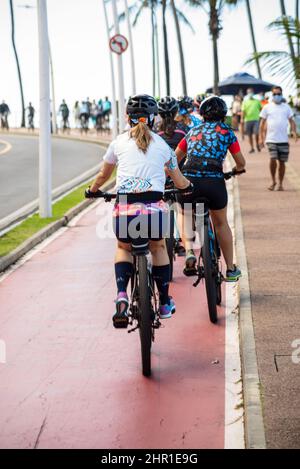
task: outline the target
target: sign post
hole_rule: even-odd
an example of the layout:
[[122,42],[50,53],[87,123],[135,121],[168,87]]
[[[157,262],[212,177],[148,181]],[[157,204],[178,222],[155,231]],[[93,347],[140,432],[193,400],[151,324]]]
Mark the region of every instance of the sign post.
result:
[[[125,106],[124,87],[123,64],[122,57],[122,53],[125,51],[120,49],[124,47],[124,43],[121,40],[121,35],[120,35],[118,15],[116,0],[112,0],[113,15],[114,21],[115,33],[114,37],[118,36],[114,46],[118,49],[119,52],[117,52],[118,56],[118,71],[119,93],[119,132],[123,132],[125,125]],[[117,40],[120,39],[120,41]]]

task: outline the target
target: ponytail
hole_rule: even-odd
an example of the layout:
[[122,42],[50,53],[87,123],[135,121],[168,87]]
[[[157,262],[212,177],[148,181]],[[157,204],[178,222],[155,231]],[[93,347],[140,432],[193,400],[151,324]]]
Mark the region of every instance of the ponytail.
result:
[[147,124],[143,122],[139,122],[138,124],[131,128],[130,133],[130,137],[134,139],[135,139],[137,145],[139,149],[145,153],[147,152],[149,146],[152,139],[151,132]]
[[164,118],[162,118],[162,119],[159,130],[162,132],[164,132],[167,137],[173,137],[176,127],[177,124],[176,123],[174,120],[174,116],[168,116]]

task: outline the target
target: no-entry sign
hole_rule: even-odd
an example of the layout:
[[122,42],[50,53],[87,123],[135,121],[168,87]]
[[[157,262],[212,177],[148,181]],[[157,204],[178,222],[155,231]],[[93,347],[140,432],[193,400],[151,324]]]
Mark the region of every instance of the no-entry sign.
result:
[[125,52],[128,47],[128,41],[126,37],[120,34],[116,34],[110,39],[110,43],[109,43],[111,51],[120,55]]

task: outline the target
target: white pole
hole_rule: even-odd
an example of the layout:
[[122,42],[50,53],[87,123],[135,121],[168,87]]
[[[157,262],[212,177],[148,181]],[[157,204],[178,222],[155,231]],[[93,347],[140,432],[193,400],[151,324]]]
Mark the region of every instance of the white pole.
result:
[[50,67],[51,75],[52,95],[52,119],[53,133],[56,134],[57,132],[57,128],[56,109],[55,90],[54,75],[53,63],[52,56],[50,41],[48,38],[49,48],[49,53]]
[[[118,71],[119,93],[119,132],[123,132],[125,125],[125,106],[124,89],[124,85],[123,66],[122,55],[118,55]],[[119,34],[120,31],[119,28],[118,14],[116,0],[112,0],[112,4],[114,21],[115,30],[115,34]]]
[[136,85],[135,66],[134,49],[133,42],[132,31],[130,19],[129,15],[128,4],[127,0],[124,0],[125,8],[125,13],[127,22],[128,34],[130,53],[131,65],[132,85],[132,92],[134,96],[136,93]]
[[110,49],[109,45],[110,35],[108,19],[105,0],[102,0],[105,19],[107,34],[108,45],[110,62],[111,75],[112,91],[112,113],[113,121],[112,136],[114,140],[117,137],[118,133],[117,106],[116,101],[116,90],[115,79],[113,63],[112,51]]
[[52,182],[51,173],[52,169],[51,164],[51,146],[50,123],[50,96],[49,63],[49,50],[46,0],[38,0],[38,22],[39,44],[39,72],[40,94],[40,125],[39,148],[39,209],[40,217],[45,218],[52,216],[51,189]]

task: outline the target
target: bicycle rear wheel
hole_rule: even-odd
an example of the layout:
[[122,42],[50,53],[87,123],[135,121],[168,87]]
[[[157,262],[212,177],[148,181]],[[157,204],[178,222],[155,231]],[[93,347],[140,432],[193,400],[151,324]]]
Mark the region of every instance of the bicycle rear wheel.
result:
[[209,227],[205,222],[204,231],[204,243],[202,247],[202,257],[204,269],[205,283],[207,300],[210,320],[213,324],[217,323],[217,294],[216,281],[214,269],[213,260],[211,256],[210,247]]
[[166,245],[169,259],[170,263],[170,281],[174,280],[173,279],[173,273],[174,253],[174,247],[175,243],[174,236],[174,230],[175,220],[174,211],[170,209],[170,229],[169,236],[166,240]]
[[139,315],[139,328],[141,345],[142,365],[142,369],[143,375],[147,377],[151,375],[151,353],[152,333],[152,329],[150,295],[150,290],[148,274],[147,261],[146,256],[142,255],[138,257],[138,269],[139,285],[138,284],[139,291],[138,299]]
[[216,283],[217,293],[217,305],[221,305],[222,301],[222,277],[221,272],[219,268],[219,260],[221,256],[221,253],[219,243],[216,234],[215,235],[214,249],[215,255],[215,260],[217,272]]

